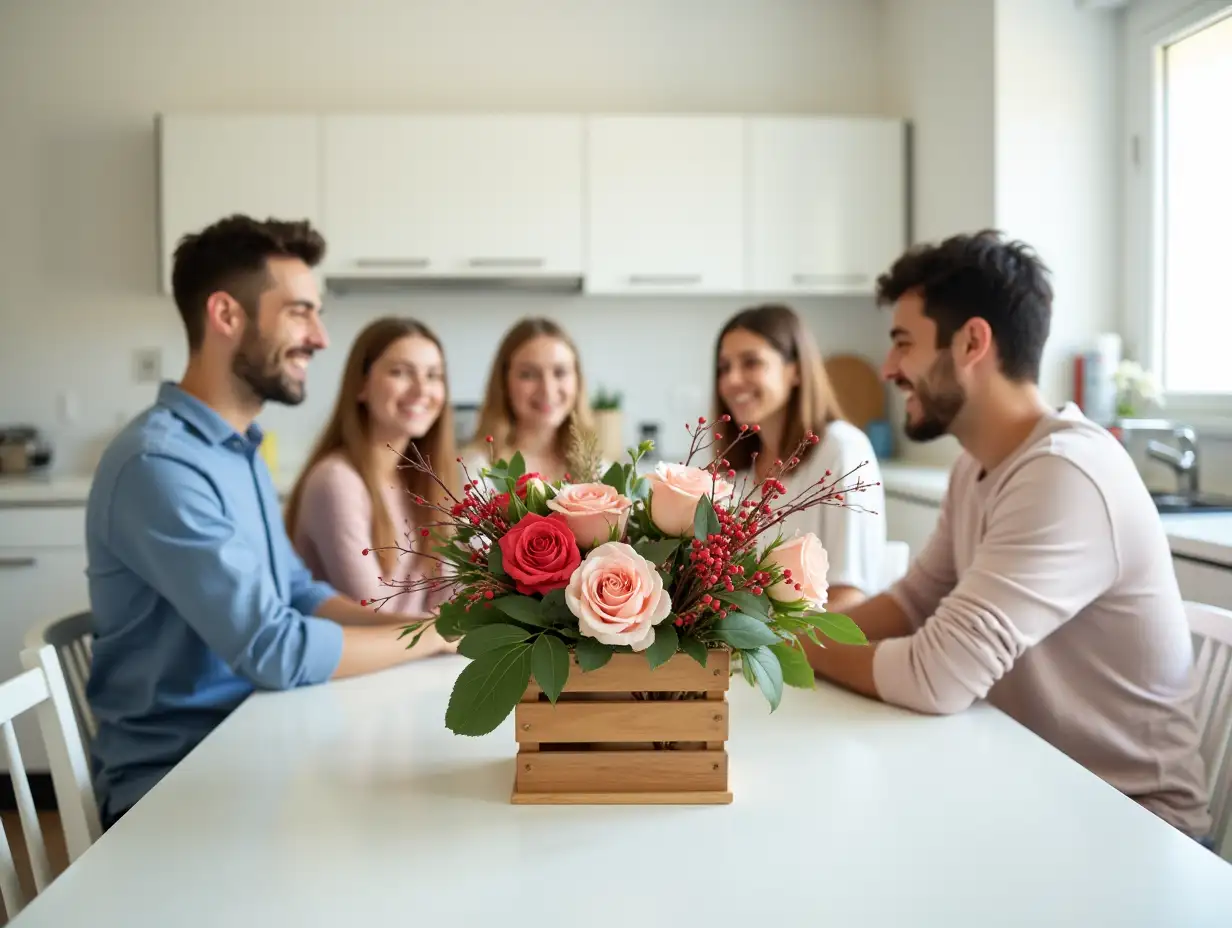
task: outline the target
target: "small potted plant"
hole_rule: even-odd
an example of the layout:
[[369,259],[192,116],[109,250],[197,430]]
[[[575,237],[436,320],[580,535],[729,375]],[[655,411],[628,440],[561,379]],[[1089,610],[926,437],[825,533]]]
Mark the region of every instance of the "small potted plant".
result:
[[594,430],[599,452],[606,461],[613,462],[623,457],[623,417],[621,408],[623,397],[620,391],[609,391],[601,386],[592,399],[592,408],[594,416]]

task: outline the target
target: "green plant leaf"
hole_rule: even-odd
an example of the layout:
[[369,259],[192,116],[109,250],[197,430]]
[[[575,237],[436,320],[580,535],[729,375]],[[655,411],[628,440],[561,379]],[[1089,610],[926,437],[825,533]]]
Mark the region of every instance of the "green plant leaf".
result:
[[695,510],[694,523],[694,538],[704,542],[710,535],[719,533],[720,529],[719,521],[712,502],[709,496],[702,496],[699,500]]
[[584,672],[595,670],[600,668],[609,662],[614,652],[610,648],[593,638],[584,635],[578,640],[575,651],[580,669]]
[[784,682],[784,675],[777,656],[769,647],[759,647],[751,650],[742,650],[743,661],[747,662],[757,682],[771,707],[771,712],[777,709],[781,701]]
[[[521,477],[526,473],[526,466],[523,454],[519,451],[513,455],[508,465],[507,472],[508,478],[515,483]],[[513,493],[513,486],[509,489]]]
[[649,664],[652,670],[666,662],[676,653],[679,641],[677,631],[670,616],[654,628],[655,640],[645,651]]
[[621,464],[613,463],[608,469],[602,478],[602,483],[612,488],[621,495],[625,495],[626,489],[626,476],[624,467]]
[[503,578],[507,576],[503,568],[503,561],[501,549],[498,543],[493,542],[490,547],[488,557],[488,566],[489,570],[494,576]]
[[724,619],[720,619],[710,630],[710,636],[737,649],[744,650],[777,643],[780,638],[763,622],[742,613],[731,613]]
[[836,613],[825,613],[821,614],[808,614],[803,617],[822,634],[834,641],[842,644],[859,645],[869,644],[866,636],[856,623],[848,616]]
[[518,642],[483,653],[463,669],[456,679],[446,711],[446,727],[458,735],[479,736],[487,734],[494,730],[507,718],[524,694],[531,676],[531,644],[524,642]]
[[513,594],[495,599],[490,603],[493,607],[516,621],[526,625],[541,628],[548,627],[548,622],[543,613],[541,601],[528,596]]
[[541,614],[546,622],[551,624],[564,623],[576,624],[576,620],[568,608],[565,597],[565,592],[563,588],[550,591],[545,595],[541,603]]
[[558,637],[549,633],[541,633],[534,642],[531,659],[532,671],[535,680],[554,706],[568,678],[570,667],[570,657],[568,648]]
[[778,659],[782,672],[783,680],[786,685],[794,687],[811,689],[815,688],[815,674],[802,648],[783,643],[769,646]]
[[519,626],[503,623],[480,626],[464,636],[458,647],[458,653],[466,657],[474,659],[491,650],[527,640],[532,633]]
[[441,604],[438,617],[435,623],[437,631],[444,637],[452,640],[463,634],[462,622],[468,616],[463,606],[452,601],[448,601]]
[[688,636],[680,639],[679,646],[682,651],[690,656],[704,668],[707,664],[708,650],[703,642],[692,636]]
[[681,544],[681,539],[672,539],[652,540],[644,539],[635,546],[636,552],[656,565],[664,563],[668,558],[674,554]]
[[744,678],[750,686],[756,685],[756,679],[751,668],[751,663],[746,656],[746,652],[740,651],[741,656],[740,663],[740,668]]
[[734,606],[743,613],[764,621],[768,619],[771,608],[769,597],[757,596],[746,590],[736,590],[731,592],[723,592],[718,594],[719,599]]

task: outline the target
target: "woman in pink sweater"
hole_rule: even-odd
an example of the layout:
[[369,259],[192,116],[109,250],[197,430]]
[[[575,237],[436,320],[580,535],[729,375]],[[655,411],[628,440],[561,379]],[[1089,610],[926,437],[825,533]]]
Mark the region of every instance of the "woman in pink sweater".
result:
[[379,601],[396,594],[389,606],[400,614],[425,614],[437,608],[442,597],[413,593],[400,594],[387,583],[422,578],[439,562],[392,549],[421,549],[416,527],[432,520],[430,512],[412,502],[417,496],[441,504],[447,497],[444,489],[404,463],[403,455],[413,446],[436,465],[443,479],[455,481],[455,468],[442,464],[456,459],[444,355],[438,338],[423,324],[406,318],[382,318],[368,325],[357,338],[348,357],[334,410],[289,498],[285,516],[288,535],[313,575],[358,601]]

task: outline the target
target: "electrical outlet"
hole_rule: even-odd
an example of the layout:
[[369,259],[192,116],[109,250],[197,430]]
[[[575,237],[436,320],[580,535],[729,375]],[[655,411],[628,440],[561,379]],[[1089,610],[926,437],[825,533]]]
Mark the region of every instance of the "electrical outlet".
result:
[[134,380],[139,383],[156,383],[162,380],[162,359],[161,350],[156,348],[137,349],[134,355]]

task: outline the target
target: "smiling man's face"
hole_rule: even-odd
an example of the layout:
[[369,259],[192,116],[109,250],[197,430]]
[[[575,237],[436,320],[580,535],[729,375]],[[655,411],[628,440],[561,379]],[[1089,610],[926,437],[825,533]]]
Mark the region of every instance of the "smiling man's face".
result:
[[907,437],[915,441],[927,442],[947,434],[966,401],[966,391],[958,380],[951,347],[937,348],[937,324],[925,315],[923,297],[912,290],[895,301],[891,333],[892,344],[882,369],[882,377],[896,384],[904,394],[906,401],[904,430]]

